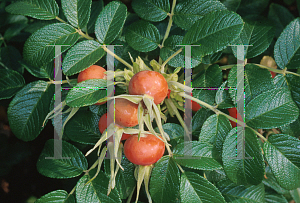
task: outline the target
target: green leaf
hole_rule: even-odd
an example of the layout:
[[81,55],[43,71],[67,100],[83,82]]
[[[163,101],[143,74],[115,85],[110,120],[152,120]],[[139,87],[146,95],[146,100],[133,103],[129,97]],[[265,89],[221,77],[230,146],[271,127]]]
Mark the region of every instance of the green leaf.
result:
[[61,54],[71,47],[70,46],[74,45],[80,36],[76,30],[71,26],[67,24],[63,23],[54,23],[56,24],[51,24],[44,27],[40,29],[30,36],[25,43],[24,48],[23,56],[26,61],[30,65],[37,67],[41,66],[50,62],[54,60],[55,54],[55,47],[50,45],[68,45],[61,47]]
[[234,107],[234,105],[231,98],[229,93],[229,89],[226,89],[228,81],[226,79],[226,81],[222,83],[222,84],[218,89],[216,93],[215,101],[219,109],[223,109],[232,108]]
[[9,106],[8,111],[8,119],[10,127],[15,136],[20,139],[24,141],[30,141],[36,138],[42,130],[43,128],[42,124],[47,115],[49,111],[49,106],[52,98],[54,94],[54,86],[50,85],[46,82],[42,81],[36,81],[26,85],[23,89],[19,91],[13,99]]
[[219,170],[207,171],[204,172],[207,179],[208,180],[213,183],[216,183],[220,181],[221,180],[226,179],[226,175],[224,170],[220,169]]
[[2,99],[6,99],[10,98],[14,95],[25,85],[25,81],[22,75],[19,73],[15,71],[11,70],[0,69],[1,80],[0,81],[0,100]]
[[133,0],[131,6],[132,4],[132,7],[135,12],[141,18],[145,20],[156,22],[164,20],[167,16],[167,15],[170,11],[170,4],[169,0]]
[[[92,2],[90,18],[87,25],[88,33],[94,33],[95,31],[95,25],[97,18],[104,7],[104,5],[103,0],[98,0],[100,1],[94,1]],[[87,31],[84,28],[82,29],[85,31]]]
[[241,0],[220,0],[226,7],[228,10],[232,11],[236,11],[238,8],[241,2]]
[[19,63],[19,62],[22,58],[21,54],[20,54],[19,50],[12,46],[5,46],[7,47],[2,47],[0,50],[0,68],[1,70],[3,66],[4,69],[9,69],[14,70],[22,74],[23,74],[24,70],[22,66]]
[[86,40],[78,43],[68,51],[65,57],[62,65],[62,69],[65,75],[70,76],[80,72],[86,69],[97,62],[98,61],[104,56],[106,52],[103,49],[99,43],[93,40]]
[[[193,96],[198,99],[203,101],[211,105],[213,105],[215,101],[215,97],[218,90],[210,89],[207,88],[215,88],[220,86],[222,82],[222,71],[217,64],[215,64],[210,66],[206,69],[197,74],[193,80],[192,88],[197,88],[193,90]],[[200,89],[203,88],[205,89]]]
[[94,145],[100,138],[101,133],[100,132],[98,127],[98,123],[100,118],[100,116],[93,113],[89,111],[79,111],[69,120],[65,127],[64,132],[68,138],[72,140],[73,141],[78,142],[84,144],[89,144]]
[[[83,173],[85,169],[87,171],[88,164],[86,159],[82,152],[73,145],[67,142],[63,141],[61,146],[52,139],[49,139],[46,143],[43,150],[38,159],[37,164],[38,172],[47,177],[61,179],[76,177]],[[62,158],[55,157],[54,150],[60,150],[59,147],[61,147]]]
[[281,33],[284,29],[294,18],[293,14],[291,14],[289,10],[285,7],[275,3],[271,3],[269,10],[268,17],[273,23],[275,25],[276,29],[275,35],[277,39],[279,37]]
[[287,86],[288,84],[289,89],[291,92],[292,97],[294,102],[296,103],[299,108],[300,108],[300,77],[298,76],[293,75],[289,74],[288,74],[286,75],[285,75]]
[[300,186],[300,142],[298,139],[288,135],[282,134],[276,134],[269,137],[268,141],[264,143],[264,151],[266,159],[278,183],[285,189],[290,190],[295,189]]
[[48,20],[55,19],[57,15],[58,17],[59,12],[59,8],[55,0],[22,0],[24,1],[19,1],[9,5],[5,8],[6,11],[13,14],[18,14],[27,16],[43,20]]
[[223,155],[222,153],[223,166],[227,176],[230,180],[237,184],[249,184],[256,185],[260,183],[264,177],[264,162],[259,143],[255,133],[249,128],[245,128],[244,135],[244,139],[242,138],[243,134],[243,127],[238,127],[232,129],[227,136],[223,146]]
[[[244,82],[245,98],[245,103],[247,106],[249,102],[256,97],[261,94],[269,90],[273,89],[274,85],[270,72],[266,69],[261,68],[257,66],[254,64],[247,64],[243,70],[243,68],[239,69],[238,76],[237,73],[237,66],[234,66],[230,71],[228,77],[228,86],[231,87],[237,87],[237,77],[239,76],[244,77],[242,76],[243,74],[245,78]],[[237,96],[237,89],[229,89],[229,93],[231,97],[233,102],[235,103],[239,100],[242,95],[240,95],[238,99]]]
[[124,169],[124,171],[122,170],[118,170],[118,172],[116,176],[116,188],[120,195],[121,199],[126,199],[131,193],[134,188],[135,190],[136,184],[136,180],[134,176],[134,171],[135,167],[123,154],[123,160],[122,158],[121,164]]
[[290,193],[295,202],[298,203],[300,202],[300,188],[296,188],[298,189],[292,190],[291,189]]
[[181,175],[180,192],[180,194],[182,202],[196,203],[200,202],[207,203],[215,202],[213,203],[225,203],[224,197],[221,194],[215,186],[207,180],[201,176],[195,173],[191,172],[186,172]]
[[297,138],[298,137],[300,136],[300,130],[299,125],[300,127],[300,123],[299,116],[295,121],[291,123],[280,127],[281,133],[290,135]]
[[[239,37],[232,43],[234,44],[253,45],[251,46],[245,46],[244,49],[245,58],[249,59],[259,55],[265,51],[270,45],[273,39],[274,35],[274,28],[271,23],[266,20],[254,21],[249,20],[245,20],[245,23],[242,31]],[[235,46],[231,46],[232,50],[236,58],[237,58],[237,47]]]
[[214,112],[208,109],[202,108],[200,108],[192,118],[192,134],[198,136],[199,136],[202,127],[204,123],[207,119],[210,116],[214,114]]
[[127,13],[127,7],[122,3],[115,1],[108,3],[100,13],[97,19],[95,26],[95,33],[97,38],[101,44],[109,44],[115,40],[116,38],[120,33],[124,25],[126,19]]
[[263,181],[261,182],[265,183],[263,184],[275,190],[277,193],[282,194],[288,194],[289,192],[289,191],[281,187],[277,181],[275,177],[270,168],[270,166],[267,166],[265,169],[265,171],[267,179],[263,179]]
[[195,169],[204,170],[211,170],[220,169],[223,167],[213,158],[212,151],[213,147],[214,146],[209,143],[205,142],[191,141],[185,141],[187,142],[180,143],[177,145],[173,151],[173,156],[176,162],[183,166]]
[[283,195],[275,194],[266,194],[265,197],[265,202],[268,203],[288,203],[288,202],[284,196]]
[[217,185],[217,186],[220,191],[224,197],[226,201],[226,202],[243,203],[260,203],[264,202],[265,195],[265,191],[264,186],[262,183],[257,185],[246,185],[248,186],[241,185],[237,185],[233,183],[228,179],[227,179],[219,181]]
[[218,159],[216,160],[221,160],[222,150],[223,144],[227,135],[232,128],[230,123],[228,119],[224,116],[220,114],[219,115],[213,114],[215,115],[210,116],[204,123],[202,127],[201,132],[199,136],[199,141],[202,142],[207,142],[213,145],[212,153],[214,158]]
[[126,42],[134,49],[141,52],[148,52],[153,50],[157,48],[159,44],[160,35],[158,29],[152,24],[148,22],[143,20],[140,20],[136,22],[131,24],[126,30],[125,35]]
[[81,177],[76,186],[76,199],[78,203],[85,203],[90,202],[97,203],[108,202],[121,203],[121,200],[117,191],[118,190],[111,190],[110,194],[107,197],[107,192],[108,188],[109,180],[105,174],[103,173],[105,172],[100,171],[96,178],[87,184],[87,182],[91,180],[94,176],[96,172],[95,168],[88,173],[88,174]]
[[38,67],[36,67],[29,65],[23,60],[19,61],[19,62],[23,68],[25,68],[29,73],[38,78],[43,78],[54,79],[54,63],[52,61],[48,63]]
[[55,190],[45,195],[38,199],[35,203],[45,203],[43,202],[52,203],[75,203],[75,199],[73,195],[68,196],[70,195],[65,191],[63,190]]
[[107,80],[103,79],[90,79],[79,83],[74,87],[72,89],[68,94],[66,100],[67,105],[71,107],[79,107],[88,106],[97,103],[97,101],[107,96],[107,90],[105,89],[107,85]]
[[300,18],[298,17],[290,23],[287,26],[280,35],[278,39],[275,44],[274,51],[274,55],[276,63],[282,70],[286,67],[289,69],[293,69],[300,68],[300,63],[299,59],[300,55],[300,43],[299,39],[300,31]]
[[[168,37],[164,43],[164,47],[160,50],[160,54],[161,58],[165,61],[177,51],[182,48],[183,48],[183,46],[179,46],[177,45],[182,45],[183,36],[177,35],[173,35],[169,37]],[[185,53],[184,48],[183,50],[169,61],[168,64],[169,65],[173,67],[184,67],[185,65]],[[202,58],[201,56],[199,57],[198,53],[199,47],[193,47],[192,50],[192,60],[191,67],[193,68],[197,66],[201,63]]]
[[93,105],[89,106],[89,110],[93,113],[101,116],[105,113],[107,112],[107,105],[105,104],[101,105]]
[[262,0],[258,1],[248,0],[242,0],[238,8],[237,13],[238,13],[242,16],[253,15],[258,15],[262,13],[267,7],[269,4],[269,0]]
[[177,193],[179,192],[180,180],[180,174],[176,164],[173,159],[168,156],[164,156],[156,163],[154,168],[153,169],[151,174],[150,185],[150,192],[151,196],[155,202],[159,203],[161,202],[165,203],[167,199],[168,201],[169,202],[175,202],[177,197]]
[[[126,43],[122,41],[118,40],[117,40],[113,43],[120,45],[124,45],[122,46],[118,46],[114,47],[114,53],[125,61],[130,64],[132,63],[131,60],[130,56],[131,55],[133,59],[136,59],[140,54],[141,53],[137,51],[132,48]],[[115,58],[114,62],[115,64],[115,70],[119,69],[124,70],[125,67],[126,69],[126,66]],[[130,55],[129,54],[130,52]]]
[[61,2],[63,11],[70,24],[75,27],[82,28],[87,25],[88,22],[90,17],[92,0],[62,0]]
[[13,24],[13,25],[6,29],[5,33],[4,34],[4,39],[8,41],[12,38],[15,37],[20,34],[20,32],[28,25],[26,24]]
[[183,44],[187,44],[187,45],[191,44],[200,45],[200,52],[199,50],[201,56],[208,55],[224,49],[232,42],[237,38],[242,30],[243,26],[243,22],[241,17],[237,13],[227,11],[226,9],[222,11],[218,11],[209,13],[199,20],[195,22],[185,35],[183,40]]
[[215,11],[226,10],[226,8],[220,1],[214,0],[190,0],[186,1],[182,1],[178,3],[177,4],[175,8],[173,19],[174,19],[174,23],[181,28],[187,30],[189,30],[196,21],[202,18],[207,14],[212,12]]
[[207,64],[210,65],[215,63],[219,60],[222,55],[222,51],[220,51],[215,53],[214,53],[210,55],[207,55],[202,58],[202,62],[203,64]]
[[256,129],[262,128],[265,129],[270,129],[282,126],[283,125],[291,123],[297,119],[299,115],[299,110],[298,108],[292,99],[290,92],[287,88],[275,88],[265,92],[259,95],[249,102],[245,109],[245,120],[247,125]]

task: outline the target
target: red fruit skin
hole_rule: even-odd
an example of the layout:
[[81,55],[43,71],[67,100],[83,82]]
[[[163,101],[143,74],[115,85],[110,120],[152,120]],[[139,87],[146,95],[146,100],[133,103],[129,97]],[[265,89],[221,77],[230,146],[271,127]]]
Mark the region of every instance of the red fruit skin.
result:
[[[79,73],[77,80],[77,83],[79,83],[86,80],[91,79],[106,79],[106,74],[103,73],[107,71],[102,67],[97,65],[93,65]],[[105,102],[97,103],[94,105],[101,105],[106,103],[106,100]]]
[[[238,120],[242,121],[242,119],[239,113],[238,113],[236,108],[235,107],[233,108],[228,109],[229,113],[230,116],[236,118],[238,118]],[[237,123],[230,120],[230,122],[232,126],[233,127],[237,127]]]
[[[106,114],[103,114],[99,120],[99,121],[98,125],[100,133],[103,134],[103,133],[112,122],[113,124],[113,119],[111,117],[108,113],[104,113]],[[132,134],[129,134],[123,133],[121,140],[121,141],[124,140],[128,139],[131,135]],[[108,118],[110,122],[111,121],[107,126],[107,120]],[[112,137],[110,137],[109,140],[112,141]],[[121,125],[120,127],[122,127]]]
[[140,137],[140,141],[138,141],[138,135],[136,134],[134,135],[133,135],[125,141],[124,148],[124,153],[128,160],[133,163],[137,165],[142,165],[144,166],[153,164],[157,162],[163,155],[165,151],[165,146],[164,142],[163,142],[155,136],[151,134],[147,134],[146,137]]
[[273,79],[276,75],[276,73],[271,71],[270,70],[272,77]]
[[[132,127],[138,125],[138,119],[137,115],[138,109],[138,104],[133,103],[126,99],[120,98],[116,98],[115,100],[115,123],[122,126],[127,127]],[[111,102],[110,106],[109,107],[109,113],[112,118],[114,116],[113,114],[114,102]]]
[[135,74],[130,80],[128,90],[129,90],[129,94],[134,95],[142,95],[147,94],[153,97],[154,99],[154,103],[156,104],[160,104],[166,97],[168,93],[168,85],[166,80],[163,76],[163,75],[158,72],[145,70],[146,71],[141,71]]
[[194,101],[192,101],[192,111],[197,111],[201,108],[202,108],[199,104]]

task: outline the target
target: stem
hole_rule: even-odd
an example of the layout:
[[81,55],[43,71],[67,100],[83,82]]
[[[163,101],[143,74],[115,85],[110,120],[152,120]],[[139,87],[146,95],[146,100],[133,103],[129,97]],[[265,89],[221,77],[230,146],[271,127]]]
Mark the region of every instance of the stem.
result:
[[237,64],[230,64],[232,65],[227,65],[221,66],[219,67],[223,70],[230,69],[236,65]]
[[102,47],[107,53],[108,53],[113,56],[122,63],[129,68],[131,69],[129,70],[133,70],[133,67],[121,58],[109,50],[107,48],[104,44]]
[[290,71],[286,71],[286,73],[298,76],[300,77],[300,74],[295,73]]
[[68,24],[66,23],[68,22],[66,22],[57,16],[56,15],[56,19],[61,22],[64,23]]
[[76,189],[76,184],[74,187],[68,195],[68,197],[74,193]]
[[164,36],[163,41],[161,47],[161,49],[164,45],[165,40],[168,38],[171,28],[173,20],[172,19],[173,14],[174,16],[174,11],[176,4],[176,0],[173,0],[171,11],[171,12],[172,13],[168,14],[170,18],[168,24],[165,35]]
[[268,67],[269,66],[265,66],[260,64],[254,64],[262,68],[267,69],[270,71],[277,73],[281,73],[282,74],[284,70],[277,69]]
[[169,61],[174,57],[181,52],[183,48],[181,48],[173,54],[162,64],[161,69],[161,73],[164,73],[164,68]]
[[184,173],[185,172],[180,165],[176,162],[177,165],[181,172]]
[[89,40],[94,40],[94,38],[93,38],[88,35],[84,33],[83,33],[81,29],[76,29],[76,30],[80,35]]
[[57,81],[51,80],[48,82],[46,83],[51,84],[65,84],[70,82],[71,81],[75,81],[78,79],[73,79],[69,80],[65,80]]

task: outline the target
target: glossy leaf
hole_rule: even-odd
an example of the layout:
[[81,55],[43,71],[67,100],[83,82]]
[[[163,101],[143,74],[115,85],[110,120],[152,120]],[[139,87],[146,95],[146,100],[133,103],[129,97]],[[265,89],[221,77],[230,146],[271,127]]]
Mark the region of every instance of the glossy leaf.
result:
[[167,15],[170,11],[170,2],[167,0],[133,0],[132,3],[132,7],[135,12],[136,13],[137,13],[139,17],[146,20],[156,22],[164,20],[167,16]]
[[[104,3],[103,0],[98,0],[100,1],[94,1],[92,2],[91,11],[90,17],[87,25],[88,33],[94,33],[95,31],[95,24],[98,17],[100,13],[104,7]],[[85,29],[82,30],[86,31]]]
[[226,202],[243,203],[259,203],[264,202],[265,195],[265,191],[264,186],[262,183],[257,185],[246,185],[248,186],[240,185],[233,184],[230,180],[226,179],[219,182],[218,182],[217,186],[220,191],[224,197],[226,201]]
[[243,138],[243,127],[238,127],[232,129],[227,136],[223,146],[223,152],[222,156],[223,166],[227,176],[231,181],[239,185],[242,184],[244,185],[248,183],[254,185],[261,183],[264,175],[264,162],[260,146],[257,139],[256,135],[250,128],[245,128],[244,135],[245,137]]
[[275,26],[276,28],[275,35],[277,39],[286,26],[293,20],[294,20],[294,17],[287,8],[281,5],[275,3],[271,3],[269,10],[268,17],[273,23]]
[[35,203],[45,203],[43,202],[52,203],[75,203],[75,199],[73,195],[68,196],[70,195],[65,191],[63,190],[55,190],[45,195],[38,199]]
[[81,179],[77,182],[76,189],[76,199],[78,203],[83,203],[90,202],[97,203],[108,202],[121,203],[121,200],[117,191],[118,190],[112,190],[110,194],[107,197],[107,192],[109,181],[109,180],[105,174],[101,171],[99,173],[96,178],[87,184],[87,182],[93,178],[96,172],[95,168],[94,170],[92,170],[87,174],[80,178]]
[[9,106],[8,111],[8,120],[12,131],[17,138],[26,141],[30,141],[34,139],[39,135],[43,128],[42,124],[47,115],[49,111],[49,106],[52,98],[54,94],[54,86],[50,85],[46,82],[42,81],[36,81],[28,84],[16,94]]
[[101,79],[91,79],[78,83],[76,87],[73,87],[71,91],[68,94],[66,100],[67,105],[71,107],[79,107],[88,106],[97,103],[97,101],[107,96],[107,90],[105,89],[107,85],[107,80]]
[[87,25],[88,22],[90,17],[92,0],[62,0],[61,3],[62,8],[66,17],[71,25],[75,27],[82,28]]
[[213,145],[212,153],[214,158],[218,159],[216,160],[221,160],[222,158],[222,152],[223,144],[227,135],[232,128],[230,123],[228,119],[224,116],[220,114],[219,115],[213,114],[215,115],[210,116],[204,123],[202,127],[201,132],[199,136],[199,141],[202,142],[207,142]]
[[285,76],[286,82],[289,88],[289,89],[291,92],[292,97],[294,102],[297,104],[298,108],[300,108],[300,77],[298,76],[293,75],[289,74]]
[[102,58],[105,54],[106,53],[103,49],[99,43],[93,40],[86,40],[78,43],[68,51],[66,55],[62,64],[62,69],[65,75],[70,76],[80,72],[84,70],[94,64]]
[[238,8],[237,13],[238,13],[242,16],[253,15],[255,15],[253,16],[261,14],[266,8],[268,6],[269,0],[251,1],[253,0],[241,0],[241,2]]
[[196,21],[200,19],[207,14],[214,11],[226,10],[226,8],[223,4],[216,0],[190,0],[186,1],[182,1],[176,4],[176,5],[173,18],[174,19],[174,23],[181,28],[187,30],[189,30]]
[[[274,28],[271,23],[265,20],[256,21],[246,20],[242,31],[239,37],[232,43],[235,44],[252,45],[250,46],[245,46],[244,48],[245,58],[250,59],[248,58],[253,58],[264,52],[270,45],[271,41],[273,40],[274,34]],[[232,48],[234,54],[236,58],[237,56],[237,50],[236,46],[232,46]]]
[[43,20],[48,20],[55,19],[57,15],[58,17],[59,11],[59,9],[57,4],[55,0],[25,0],[21,1],[18,1],[12,4],[11,4],[5,8],[8,13],[23,15]]
[[266,194],[265,197],[265,202],[268,203],[288,203],[288,202],[284,196],[283,195],[275,194]]
[[241,0],[220,0],[226,7],[228,10],[232,11],[236,11],[238,8],[241,2]]
[[65,127],[64,132],[68,138],[72,140],[73,141],[85,144],[90,144],[94,145],[100,138],[101,133],[100,132],[98,127],[98,123],[100,118],[101,117],[89,111],[79,111],[69,120]]
[[150,186],[150,192],[151,196],[155,202],[159,203],[163,203],[167,200],[170,202],[175,202],[177,197],[177,193],[179,192],[180,182],[180,175],[179,170],[176,164],[173,159],[167,156],[163,156],[156,164],[151,173]]
[[211,202],[218,203],[225,203],[224,197],[223,197],[218,189],[211,183],[203,177],[195,173],[191,172],[186,172],[181,175],[180,191],[181,201],[183,202],[198,203],[196,202],[211,203]]
[[[71,144],[67,142],[63,141],[61,145],[54,140],[50,138],[46,143],[43,150],[38,159],[37,164],[38,172],[47,177],[62,179],[76,177],[80,175],[83,171],[87,169],[88,165],[87,161],[85,157],[80,150]],[[54,154],[54,150],[60,150],[59,147],[61,147],[61,154],[58,152]]]
[[1,80],[0,81],[0,100],[2,99],[6,99],[10,98],[14,95],[25,85],[25,81],[22,75],[19,73],[15,71],[7,69],[0,69]]
[[299,39],[300,31],[300,18],[297,18],[287,25],[287,26],[280,35],[278,39],[275,44],[274,50],[274,54],[275,60],[278,66],[282,69],[286,67],[289,69],[293,69],[300,68],[300,63],[299,59],[300,55],[300,43]]
[[191,141],[187,141],[177,145],[173,151],[173,156],[176,162],[183,166],[195,169],[206,170],[210,170],[221,169],[222,167],[213,157],[212,150],[213,146],[209,143],[205,142]]
[[[139,52],[135,50],[126,43],[121,41],[115,40],[114,44],[115,43],[123,46],[115,46],[114,49],[114,53],[125,61],[130,64],[132,63],[131,60],[130,56],[131,55],[132,58],[135,59],[140,55],[140,52]],[[126,69],[126,66],[115,58],[114,63],[115,61],[115,70],[119,69],[124,70],[125,67]],[[129,52],[131,54],[129,56]]]
[[266,177],[268,177],[261,182],[265,183],[263,184],[271,188],[277,192],[277,193],[281,194],[285,194],[289,193],[289,191],[281,187],[277,181],[275,177],[270,168],[270,166],[267,166],[265,169]]
[[127,29],[125,33],[125,38],[127,43],[134,49],[141,52],[148,52],[153,50],[157,48],[159,44],[160,36],[158,29],[152,24],[146,21],[142,20],[136,22],[131,24]]
[[199,136],[202,127],[204,123],[208,117],[214,114],[214,112],[208,109],[202,108],[200,109],[199,109],[193,117],[192,120],[192,134],[196,136]]
[[19,61],[19,62],[23,68],[24,68],[32,75],[38,78],[43,78],[52,79],[53,81],[54,77],[54,62],[52,62],[52,61],[39,67],[35,67],[30,65],[23,60]]
[[295,121],[291,123],[280,127],[281,133],[290,135],[295,137],[299,137],[300,135],[300,130],[299,125],[300,127],[300,123],[299,116]]
[[222,11],[218,11],[209,13],[199,20],[195,22],[185,35],[183,40],[183,44],[188,44],[200,45],[200,52],[199,50],[201,56],[208,55],[213,53],[224,49],[232,42],[237,38],[242,30],[243,26],[243,22],[240,16],[235,13],[224,10]]
[[119,35],[124,25],[126,19],[127,13],[127,8],[123,3],[115,1],[112,1],[104,7],[104,8],[100,13],[97,19],[95,26],[95,33],[97,38],[101,44],[109,44],[115,40],[118,35]]
[[282,126],[283,125],[291,123],[297,119],[299,115],[299,110],[298,108],[292,99],[290,92],[287,88],[275,88],[265,92],[259,95],[249,102],[245,109],[245,120],[247,125],[254,128],[259,129],[259,128],[270,129]]
[[50,45],[70,45],[68,46],[61,46],[61,53],[65,52],[68,49],[74,44],[75,44],[79,37],[79,35],[75,29],[71,26],[67,24],[63,23],[54,23],[56,24],[51,24],[44,27],[40,29],[34,33],[29,37],[25,43],[24,48],[23,54],[24,58],[28,64],[37,67],[42,66],[52,61],[52,63],[55,56],[55,47]]
[[300,142],[298,139],[288,135],[282,134],[276,134],[269,137],[268,141],[264,143],[264,151],[266,159],[278,183],[285,189],[290,190],[295,189],[300,186]]

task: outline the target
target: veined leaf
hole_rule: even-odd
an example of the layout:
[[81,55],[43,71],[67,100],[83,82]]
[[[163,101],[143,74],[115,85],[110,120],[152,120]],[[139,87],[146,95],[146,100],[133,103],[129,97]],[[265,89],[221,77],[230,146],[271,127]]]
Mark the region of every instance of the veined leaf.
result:
[[214,11],[226,10],[226,8],[220,1],[214,0],[189,0],[185,1],[182,1],[176,4],[176,5],[173,18],[174,19],[174,23],[181,28],[187,30],[189,30],[196,21],[200,19],[207,14]]
[[228,178],[235,183],[244,185],[248,183],[254,185],[261,183],[264,175],[264,163],[262,154],[261,149],[259,144],[255,133],[249,128],[245,128],[244,135],[245,136],[243,139],[243,127],[238,126],[237,128],[233,128],[229,133],[224,143],[223,148],[223,152],[222,157],[224,169]]
[[185,35],[183,40],[183,44],[187,44],[188,45],[192,44],[196,45],[200,45],[200,55],[203,56],[211,54],[224,49],[225,48],[238,37],[243,27],[243,22],[240,16],[236,13],[225,10],[219,11],[209,13],[199,20],[195,22]]
[[167,16],[167,15],[170,11],[170,4],[169,0],[133,0],[132,3],[132,7],[135,12],[136,13],[137,13],[139,17],[146,20],[156,22],[164,20]]
[[216,93],[215,101],[219,109],[223,109],[232,108],[234,107],[234,105],[231,98],[229,93],[229,89],[224,88],[227,87],[228,82],[226,79],[226,81],[222,83],[222,84],[218,89]]
[[11,4],[5,8],[8,13],[23,15],[43,20],[48,20],[55,19],[57,15],[58,17],[59,12],[59,8],[55,0],[21,0],[23,1],[18,1],[12,4]]
[[[62,141],[62,145],[56,144],[55,140],[52,139],[47,141],[41,154],[37,162],[37,168],[39,172],[46,177],[62,179],[75,177],[80,175],[83,171],[87,169],[88,165],[87,161],[85,157],[80,150],[68,142]],[[62,158],[59,157],[55,157],[54,150],[59,150],[58,147],[61,147],[61,153]]]
[[191,172],[186,172],[181,175],[180,191],[181,201],[183,202],[196,203],[200,202],[207,203],[215,202],[213,203],[225,203],[224,197],[223,197],[218,189],[211,183],[203,177],[195,173]]
[[80,36],[73,27],[67,24],[63,23],[54,23],[56,24],[51,24],[44,27],[38,30],[29,37],[25,43],[23,52],[24,58],[30,65],[37,67],[42,66],[54,60],[55,54],[55,47],[52,45],[65,45],[61,47],[61,53],[65,52],[68,49],[74,44],[75,44],[79,37]]
[[163,203],[167,200],[170,202],[175,202],[179,191],[180,181],[180,174],[176,164],[173,159],[167,156],[164,156],[156,163],[154,168],[153,169],[151,174],[150,185],[150,192],[151,196],[155,202],[159,203]]
[[296,189],[296,188],[300,187],[300,142],[298,139],[288,135],[282,134],[275,134],[270,137],[264,144],[264,148],[265,156],[270,167],[278,183],[284,188],[288,190]]
[[2,99],[6,99],[10,98],[14,95],[25,85],[25,81],[22,75],[19,73],[13,70],[7,69],[0,69],[1,80],[0,81],[0,100]]
[[8,118],[11,129],[16,137],[24,141],[30,141],[36,138],[42,130],[43,128],[42,124],[48,113],[51,100],[54,94],[54,85],[50,85],[44,81],[36,81],[28,84],[16,94],[9,106],[8,111]]
[[97,19],[95,26],[95,33],[97,38],[101,44],[109,44],[115,40],[118,35],[119,35],[124,25],[126,19],[127,13],[127,8],[123,3],[115,1],[112,1],[104,7],[104,8],[100,13]]
[[298,108],[292,99],[291,95],[288,89],[283,87],[284,88],[275,88],[271,90],[265,92],[259,95],[249,102],[245,109],[245,120],[247,125],[256,129],[262,128],[267,129],[275,128],[287,124],[291,123],[297,119],[299,115],[299,110]]
[[93,40],[86,40],[78,43],[68,51],[65,57],[62,65],[62,69],[65,75],[70,76],[80,72],[86,69],[97,62],[98,61],[104,56],[106,52],[103,49],[99,43]]
[[12,46],[5,46],[7,47],[2,47],[0,50],[0,69],[9,69],[14,70],[22,74],[23,74],[24,70],[24,68],[20,65],[19,61],[23,58],[22,57],[19,51],[19,50]]
[[274,50],[274,54],[275,60],[278,66],[282,69],[286,67],[289,69],[293,69],[300,68],[300,42],[299,38],[300,32],[300,19],[299,17],[294,20],[283,30],[275,44]]
[[90,17],[92,0],[62,0],[61,2],[64,13],[70,24],[74,26],[75,27],[82,28],[87,25],[88,22]]
[[207,119],[210,116],[214,114],[214,112],[208,109],[202,108],[200,109],[199,109],[193,117],[192,120],[192,134],[196,136],[199,136],[201,129],[204,123]]
[[148,52],[153,50],[157,48],[159,44],[160,36],[158,29],[152,24],[146,21],[142,20],[136,22],[131,24],[127,29],[125,36],[126,42],[134,49],[141,52]]
[[35,203],[45,203],[43,202],[52,203],[74,203],[75,201],[75,199],[73,195],[68,196],[70,195],[65,191],[63,190],[55,190],[43,196],[37,200],[36,201]]

